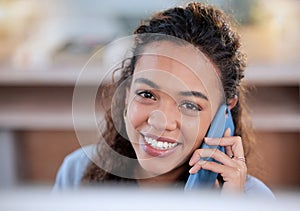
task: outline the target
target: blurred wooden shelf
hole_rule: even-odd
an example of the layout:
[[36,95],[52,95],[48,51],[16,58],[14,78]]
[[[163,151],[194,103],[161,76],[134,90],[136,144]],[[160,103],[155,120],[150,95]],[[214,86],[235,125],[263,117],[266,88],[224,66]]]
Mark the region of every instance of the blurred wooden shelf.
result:
[[245,73],[245,77],[250,84],[267,86],[268,85],[273,85],[280,86],[285,85],[289,86],[298,85],[300,84],[300,64],[278,64],[276,65],[258,65],[252,66],[250,65],[247,69]]
[[[0,128],[7,128],[11,130],[34,130],[32,131],[39,130],[74,130],[72,115],[67,111],[49,111],[51,112],[43,111],[34,111],[30,112],[22,111],[17,112],[12,110],[10,111],[0,111]],[[87,124],[88,120],[86,120],[84,115],[80,118],[82,119],[82,123],[79,127],[84,130],[89,129],[90,126]]]
[[[0,128],[6,128],[12,130],[74,130],[73,118],[70,110],[39,110],[31,111],[21,110],[23,111],[11,109],[8,111],[3,110],[0,105]],[[285,113],[276,115],[270,114],[256,113],[255,115],[251,115],[254,128],[258,130],[263,131],[300,132],[300,114]],[[96,124],[93,120],[94,117],[89,114],[81,113],[76,116],[77,121],[76,128],[80,130],[93,130]]]
[[[10,129],[11,130],[74,130],[72,107],[73,87],[63,86],[59,87],[53,86],[24,86],[10,87],[8,86],[4,88],[0,86],[0,128]],[[78,111],[75,116],[76,118],[76,128],[86,130],[93,128],[95,128],[94,119],[95,114],[91,112],[88,113],[90,106],[94,106],[94,102],[92,97],[85,93],[89,93],[89,87],[82,87],[82,101],[80,103]]]
[[300,114],[295,113],[295,114],[291,113],[273,114],[268,114],[258,113],[256,114],[251,116],[252,118],[253,125],[255,130],[261,131],[278,132],[300,132]]
[[[71,65],[65,65],[54,67],[50,70],[28,70],[20,71],[14,70],[7,66],[0,66],[0,86],[74,86],[78,78],[81,74],[82,70],[84,66],[75,63]],[[84,74],[84,77],[81,77],[80,81],[82,85],[97,85],[99,82],[99,78],[103,77],[105,73],[100,66],[98,67],[89,67],[87,74]]]
[[[73,119],[72,110],[65,110],[59,109],[53,110],[49,109],[29,110],[17,110],[13,109],[7,110],[3,110],[0,105],[0,128],[4,129],[15,130],[34,130],[32,131],[41,130],[64,130],[68,131],[70,130],[74,130],[74,124]],[[84,113],[84,112],[76,115],[76,130],[94,130],[96,126],[96,122],[95,118],[92,114]]]

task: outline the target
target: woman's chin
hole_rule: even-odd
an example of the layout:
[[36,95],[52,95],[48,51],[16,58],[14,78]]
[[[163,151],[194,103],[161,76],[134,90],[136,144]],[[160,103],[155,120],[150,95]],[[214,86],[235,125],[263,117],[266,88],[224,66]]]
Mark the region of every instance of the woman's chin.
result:
[[139,172],[143,174],[141,175],[145,175],[145,177],[155,177],[166,173],[172,170],[172,168],[164,165],[163,164],[159,164],[156,162],[150,161],[152,160],[139,159],[140,168]]

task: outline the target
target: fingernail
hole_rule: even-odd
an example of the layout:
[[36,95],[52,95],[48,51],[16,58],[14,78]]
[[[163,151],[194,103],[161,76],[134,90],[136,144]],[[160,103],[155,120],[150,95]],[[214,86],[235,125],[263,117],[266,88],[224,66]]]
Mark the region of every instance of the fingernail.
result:
[[195,172],[195,166],[193,166],[189,171],[190,174],[194,174],[198,172]]
[[200,158],[201,157],[197,154],[193,156],[192,157],[189,162],[189,165],[194,165]]
[[227,128],[224,134],[224,136],[230,136],[231,132],[231,129],[229,128]]
[[212,140],[213,140],[213,138],[207,137],[205,137],[204,140],[205,142],[209,141],[208,142]]
[[[190,174],[194,174],[198,172],[202,167],[202,166],[204,163],[204,161],[198,161],[198,163],[192,167],[189,171]],[[196,171],[195,170],[196,168],[200,168]],[[196,166],[197,164],[197,167]]]

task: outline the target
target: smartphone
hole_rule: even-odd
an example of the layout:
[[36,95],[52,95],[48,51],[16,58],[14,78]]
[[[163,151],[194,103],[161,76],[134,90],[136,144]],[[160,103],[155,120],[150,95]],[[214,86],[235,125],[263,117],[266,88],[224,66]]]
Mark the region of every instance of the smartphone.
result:
[[[230,128],[231,132],[231,137],[234,133],[234,125],[231,113],[229,108],[226,104],[222,104],[219,108],[214,118],[206,135],[206,137],[216,138],[220,138],[223,137],[224,133],[227,128]],[[195,174],[190,174],[188,179],[185,185],[185,191],[194,190],[201,190],[209,188],[210,189],[214,186],[218,173],[213,172],[209,170],[201,169]],[[224,147],[218,146],[210,146],[206,144],[203,142],[200,148],[215,148],[221,150],[222,152],[226,152],[225,151]],[[213,159],[214,158],[208,157],[210,158],[201,158],[201,160],[218,162]]]

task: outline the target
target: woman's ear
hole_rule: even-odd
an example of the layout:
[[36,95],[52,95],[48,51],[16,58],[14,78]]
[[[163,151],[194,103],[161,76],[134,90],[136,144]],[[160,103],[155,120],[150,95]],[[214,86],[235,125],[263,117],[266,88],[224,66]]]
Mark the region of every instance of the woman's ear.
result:
[[236,105],[238,101],[238,97],[236,94],[233,98],[227,99],[227,105],[228,105],[230,110],[234,108]]

